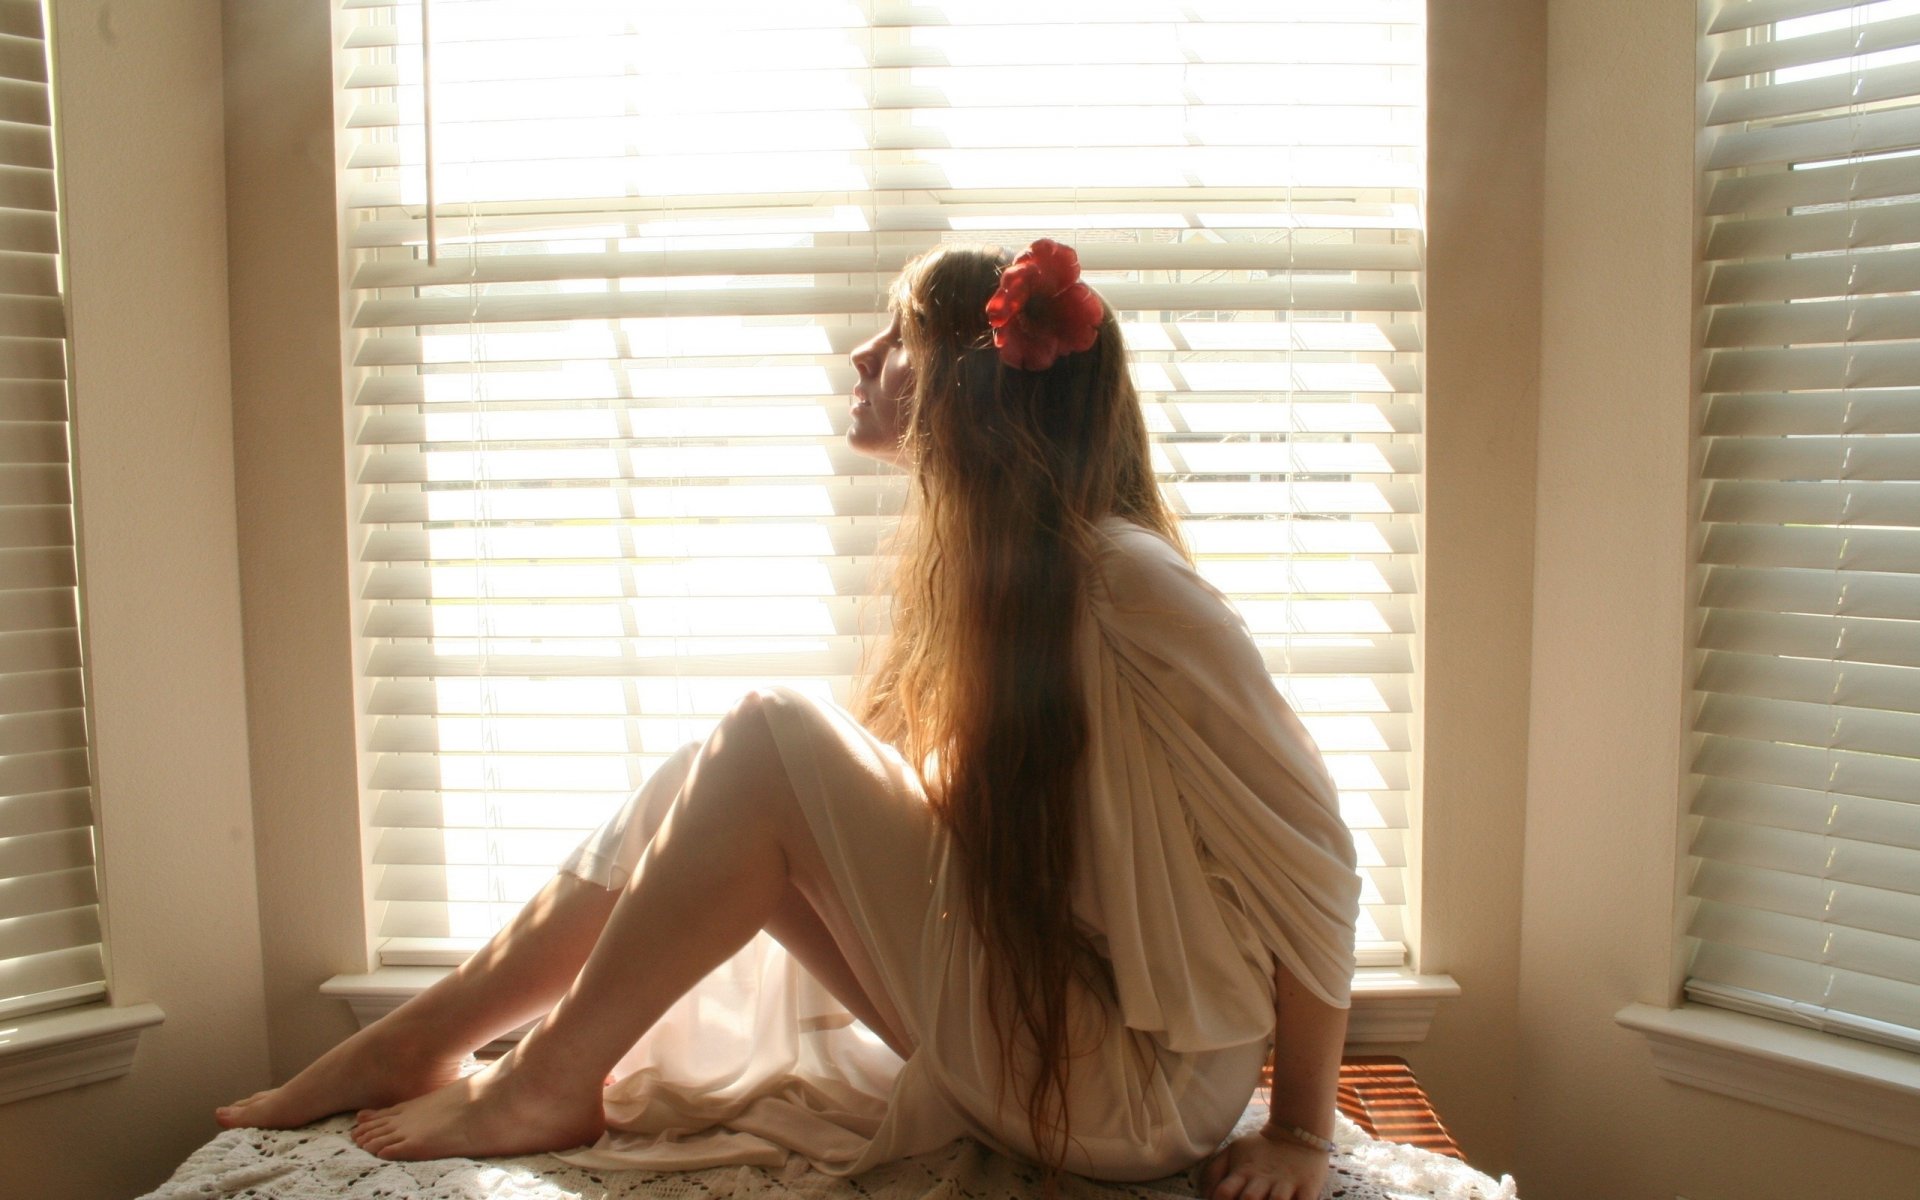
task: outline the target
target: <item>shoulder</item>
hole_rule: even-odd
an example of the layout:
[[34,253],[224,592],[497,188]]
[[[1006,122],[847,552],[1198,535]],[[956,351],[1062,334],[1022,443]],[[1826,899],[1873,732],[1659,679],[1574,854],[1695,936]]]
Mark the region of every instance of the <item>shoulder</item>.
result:
[[1167,693],[1203,692],[1232,710],[1249,711],[1278,698],[1263,655],[1239,610],[1189,562],[1184,553],[1152,530],[1111,516],[1101,523],[1102,537],[1088,588],[1091,613],[1109,647]]
[[1102,602],[1120,612],[1177,615],[1208,624],[1224,622],[1238,624],[1238,618],[1223,594],[1202,577],[1181,551],[1156,532],[1115,515],[1100,521],[1101,536],[1094,555],[1092,590],[1096,603]]

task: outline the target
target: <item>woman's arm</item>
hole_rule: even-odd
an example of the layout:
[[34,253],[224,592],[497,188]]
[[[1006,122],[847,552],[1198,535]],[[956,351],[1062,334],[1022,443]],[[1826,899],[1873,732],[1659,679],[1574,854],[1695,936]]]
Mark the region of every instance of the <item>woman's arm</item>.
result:
[[1347,1023],[1348,1010],[1331,1007],[1301,985],[1283,965],[1275,963],[1275,1052],[1270,1118],[1264,1130],[1231,1141],[1208,1165],[1202,1181],[1210,1200],[1318,1200],[1328,1168],[1329,1153],[1292,1134],[1295,1129],[1318,1139],[1331,1139],[1340,1061]]

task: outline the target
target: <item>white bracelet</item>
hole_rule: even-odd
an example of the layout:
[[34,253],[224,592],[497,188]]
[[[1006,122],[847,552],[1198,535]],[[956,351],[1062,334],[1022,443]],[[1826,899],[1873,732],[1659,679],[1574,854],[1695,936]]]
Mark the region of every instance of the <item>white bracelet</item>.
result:
[[1297,1126],[1277,1126],[1269,1124],[1263,1132],[1274,1134],[1332,1155],[1338,1149],[1332,1140],[1318,1136]]

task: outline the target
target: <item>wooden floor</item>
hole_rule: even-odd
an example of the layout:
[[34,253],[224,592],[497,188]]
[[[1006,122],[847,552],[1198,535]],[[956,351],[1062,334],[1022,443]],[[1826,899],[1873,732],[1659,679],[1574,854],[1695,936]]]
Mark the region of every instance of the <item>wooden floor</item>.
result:
[[1429,1100],[1404,1059],[1391,1056],[1346,1056],[1341,1065],[1337,1104],[1341,1112],[1375,1137],[1412,1145],[1464,1161],[1464,1156],[1439,1120]]

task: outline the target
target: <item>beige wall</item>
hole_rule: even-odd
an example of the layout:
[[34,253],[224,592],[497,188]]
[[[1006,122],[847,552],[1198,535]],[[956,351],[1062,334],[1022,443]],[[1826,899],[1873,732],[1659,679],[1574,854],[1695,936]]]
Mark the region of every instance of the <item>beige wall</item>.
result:
[[354,1028],[344,1005],[319,997],[318,986],[334,974],[366,971],[369,942],[363,912],[354,667],[359,653],[352,634],[348,537],[346,431],[359,417],[343,408],[342,296],[336,212],[330,5],[312,0],[229,0],[225,3],[228,237],[232,299],[233,428],[247,653],[246,680],[272,1067],[276,1078],[286,1078]]
[[76,463],[107,923],[114,1001],[159,1004],[166,1022],[145,1032],[130,1076],[0,1107],[0,1191],[10,1196],[83,1200],[128,1196],[159,1184],[176,1160],[211,1132],[210,1108],[263,1085],[268,1077],[242,678],[228,359],[220,13],[215,3],[120,4],[62,0],[54,6],[71,296]]
[[1667,1004],[1675,990],[1671,953],[1682,824],[1676,814],[1685,766],[1685,645],[1694,237],[1694,6],[1674,0],[1550,0],[1548,15],[1543,304],[1530,719],[1521,941],[1516,1172],[1527,1199],[1735,1200],[1839,1196],[1892,1200],[1920,1195],[1920,1151],[1658,1079],[1642,1037],[1614,1025],[1612,1014],[1633,1001]]
[[1431,5],[1428,42],[1430,79],[1427,316],[1424,628],[1423,841],[1414,891],[1422,933],[1417,962],[1421,970],[1453,974],[1465,998],[1442,1005],[1426,1044],[1400,1048],[1443,1107],[1450,1128],[1476,1161],[1495,1173],[1512,1169],[1517,1081],[1511,1034],[1517,1019],[1521,842],[1525,793],[1534,444],[1539,354],[1540,208],[1545,12],[1534,0],[1449,0]]
[[[1516,1174],[1528,1200],[1905,1196],[1920,1173],[1920,1152],[1659,1081],[1642,1041],[1612,1024],[1623,1004],[1668,998],[1682,744],[1682,640],[1692,272],[1692,8],[1674,0],[1434,0],[1430,34],[1434,83],[1428,403],[1425,850],[1414,886],[1425,924],[1421,966],[1455,974],[1466,995],[1443,1008],[1428,1042],[1407,1051],[1476,1163]],[[282,1079],[350,1027],[342,1007],[317,998],[321,979],[366,966],[360,844],[352,800],[358,777],[341,377],[327,5],[309,0],[191,0],[139,5],[60,0],[83,505],[117,997],[167,1009],[128,1079],[0,1108],[0,1152],[23,1195],[122,1196],[153,1182],[212,1129],[205,1110],[269,1075]],[[115,1153],[81,1159],[38,1152],[113,1129]],[[183,232],[153,247],[135,241],[160,221]]]

